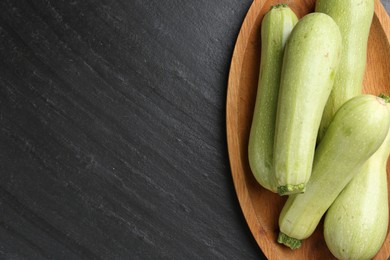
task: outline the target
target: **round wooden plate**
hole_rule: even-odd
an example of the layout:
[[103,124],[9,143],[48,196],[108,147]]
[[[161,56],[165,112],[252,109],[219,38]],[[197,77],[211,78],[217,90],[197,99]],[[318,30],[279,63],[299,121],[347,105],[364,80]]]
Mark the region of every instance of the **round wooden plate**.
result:
[[[260,56],[260,27],[263,16],[269,10],[271,6],[280,3],[287,3],[299,17],[314,11],[315,0],[288,0],[284,1],[270,0],[254,0],[242,25],[235,47],[232,59],[228,83],[227,104],[227,128],[228,148],[232,174],[237,195],[244,215],[252,233],[258,244],[268,259],[334,259],[324,241],[322,231],[322,221],[312,236],[304,241],[300,249],[293,251],[275,242],[279,231],[278,224],[278,217],[286,198],[270,192],[261,187],[254,178],[250,169],[247,156],[248,139],[256,96]],[[379,0],[375,0],[375,12],[369,37],[367,63],[364,81],[364,92],[377,95],[382,92],[390,95],[390,18]],[[389,233],[383,246],[375,259],[387,259],[390,255],[390,237]],[[388,186],[390,192],[390,163],[388,163],[387,172],[389,181]]]

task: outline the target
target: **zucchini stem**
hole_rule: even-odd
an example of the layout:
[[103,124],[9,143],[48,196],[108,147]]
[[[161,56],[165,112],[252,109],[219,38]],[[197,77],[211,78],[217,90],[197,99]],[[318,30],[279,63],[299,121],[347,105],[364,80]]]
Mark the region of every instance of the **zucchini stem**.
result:
[[301,240],[290,237],[282,232],[279,232],[279,235],[277,241],[278,243],[283,244],[289,247],[293,250],[294,250],[300,247],[301,246],[302,242]]
[[301,184],[294,185],[288,184],[283,186],[279,186],[277,189],[278,193],[280,196],[293,194],[300,193],[304,193],[306,188],[305,185],[305,183],[301,183]]
[[288,4],[276,4],[278,5],[271,6],[270,10],[275,9],[288,7]]
[[380,96],[379,97],[385,100],[386,103],[390,103],[390,97],[382,93],[378,95]]

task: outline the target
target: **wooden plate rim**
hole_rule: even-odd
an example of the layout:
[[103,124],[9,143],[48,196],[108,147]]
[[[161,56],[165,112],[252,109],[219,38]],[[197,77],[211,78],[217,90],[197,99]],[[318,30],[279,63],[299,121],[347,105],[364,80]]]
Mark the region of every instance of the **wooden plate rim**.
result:
[[[255,20],[265,4],[268,0],[254,0],[251,5],[245,17],[238,35],[234,49],[230,66],[227,89],[226,112],[227,144],[230,164],[234,185],[240,206],[242,210],[247,223],[257,243],[260,247],[265,255],[269,259],[277,259],[278,254],[273,247],[267,246],[271,243],[275,243],[275,241],[270,241],[266,234],[267,232],[258,221],[245,181],[239,172],[244,172],[244,165],[239,152],[239,139],[235,132],[238,127],[237,100],[239,96],[237,92],[244,60],[244,55],[239,55],[245,52],[249,43],[247,34],[251,32],[255,23]],[[387,42],[390,43],[390,19],[388,14],[380,0],[375,0],[375,14],[379,21],[387,38]]]

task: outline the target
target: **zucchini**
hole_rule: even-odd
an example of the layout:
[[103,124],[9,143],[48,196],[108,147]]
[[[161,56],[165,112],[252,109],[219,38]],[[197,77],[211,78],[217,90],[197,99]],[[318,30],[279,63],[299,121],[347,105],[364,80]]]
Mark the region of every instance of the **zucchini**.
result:
[[275,175],[278,187],[278,193],[282,195],[303,192],[311,173],[317,134],[323,110],[333,85],[334,76],[336,72],[339,61],[341,49],[341,35],[338,27],[330,16],[320,13],[312,13],[303,17],[296,25],[286,43],[282,69],[277,111],[274,142],[274,165]]
[[307,185],[306,192],[301,194],[294,194],[289,197],[281,212],[279,219],[280,234],[277,241],[293,248],[299,247],[302,239],[309,237],[313,232],[325,212],[344,188],[362,167],[367,160],[380,146],[383,142],[389,130],[390,118],[390,112],[384,100],[378,97],[370,95],[359,95],[346,102],[336,113],[323,139],[318,146],[315,155],[312,175]]
[[340,259],[370,259],[374,257],[380,249],[386,237],[388,228],[389,216],[386,166],[390,150],[390,131],[384,142],[378,150],[370,158],[364,165],[363,169],[352,180],[346,187],[331,206],[326,214],[324,224],[324,235],[326,243],[333,255]]
[[325,107],[320,127],[318,139],[322,138],[331,120],[335,113],[342,104],[354,96],[361,94],[363,78],[366,64],[367,48],[368,38],[374,12],[374,0],[317,0],[315,10],[327,14],[332,17],[339,26],[343,41],[341,59],[339,69],[336,75],[334,85],[328,101]]
[[276,111],[280,80],[280,76],[283,59],[284,47],[287,39],[298,20],[294,12],[285,4],[280,4],[272,7],[270,11],[265,15],[262,21],[261,32],[261,51],[260,68],[258,86],[256,101],[249,139],[248,152],[249,163],[253,174],[258,183],[267,189],[276,192],[276,183],[274,176],[272,163],[273,159],[273,151]]

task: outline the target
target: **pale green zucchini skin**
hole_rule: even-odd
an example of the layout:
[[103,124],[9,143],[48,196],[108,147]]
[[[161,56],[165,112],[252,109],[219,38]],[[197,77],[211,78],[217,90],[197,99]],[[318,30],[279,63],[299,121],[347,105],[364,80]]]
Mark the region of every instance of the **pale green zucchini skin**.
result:
[[316,5],[316,12],[321,12],[327,14],[332,17],[339,26],[343,41],[342,51],[340,65],[336,75],[334,85],[328,101],[325,107],[320,127],[318,139],[322,138],[331,120],[335,113],[342,104],[354,96],[361,94],[363,78],[366,64],[367,48],[368,38],[374,12],[374,0],[317,0]]
[[386,166],[390,150],[390,133],[388,133],[384,142],[381,146],[370,158],[364,165],[362,170],[351,181],[333,203],[326,214],[324,224],[324,235],[326,243],[333,255],[340,259],[370,259],[374,257],[380,249],[386,237],[388,228],[389,216]]
[[286,44],[282,69],[276,120],[274,146],[274,165],[275,175],[278,186],[278,194],[284,195],[303,192],[311,173],[313,159],[317,135],[323,110],[332,88],[335,74],[338,66],[341,49],[341,35],[338,27],[330,16],[320,13],[312,13],[303,17],[295,26]]
[[278,5],[273,7],[264,17],[262,21],[261,32],[261,51],[260,68],[258,86],[256,101],[250,134],[248,149],[248,156],[251,169],[254,176],[260,185],[269,190],[276,192],[276,183],[273,171],[273,151],[275,124],[276,113],[281,71],[283,60],[284,47],[287,39],[298,20],[294,12],[286,5]]
[[360,95],[349,100],[338,110],[327,131],[323,139],[319,144],[315,155],[312,175],[307,185],[306,192],[301,194],[295,194],[290,196],[283,208],[279,218],[280,235],[277,241],[291,247],[298,247],[300,244],[300,240],[307,238],[313,233],[323,215],[343,189],[362,168],[365,162],[376,152],[383,142],[389,130],[390,118],[390,112],[386,104],[383,99],[370,95]]

